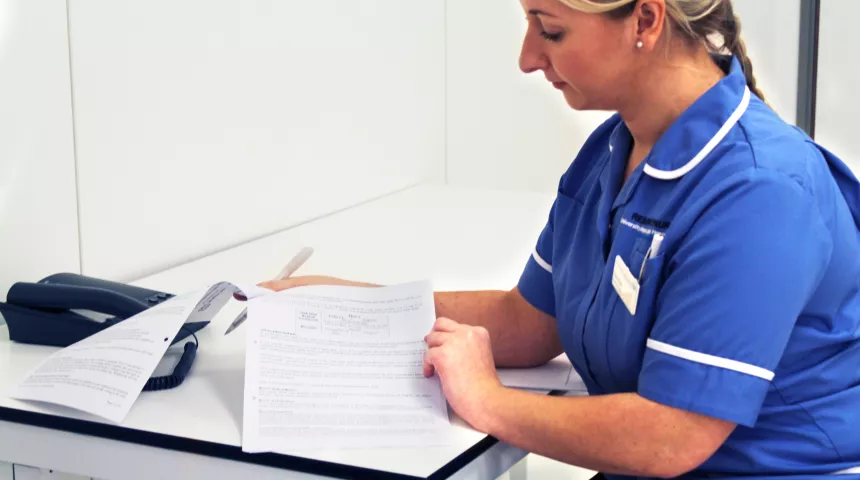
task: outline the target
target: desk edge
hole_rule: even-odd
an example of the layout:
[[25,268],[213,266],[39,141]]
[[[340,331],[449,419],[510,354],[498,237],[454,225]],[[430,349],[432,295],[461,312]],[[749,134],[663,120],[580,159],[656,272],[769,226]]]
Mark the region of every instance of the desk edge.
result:
[[0,407],[0,420],[21,424],[136,444],[264,466],[343,479],[435,480],[447,479],[498,443],[498,440],[491,436],[486,436],[427,477],[421,477],[301,457],[271,453],[254,454],[243,452],[240,447],[158,433],[60,416],[5,407]]

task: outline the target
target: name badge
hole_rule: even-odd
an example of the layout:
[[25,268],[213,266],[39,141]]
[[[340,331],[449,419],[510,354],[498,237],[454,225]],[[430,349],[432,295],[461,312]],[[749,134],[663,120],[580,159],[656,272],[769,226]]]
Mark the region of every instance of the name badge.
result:
[[614,264],[612,279],[612,285],[631,315],[635,315],[637,306],[639,291],[640,287],[636,277],[632,275],[631,271],[620,256],[616,256]]

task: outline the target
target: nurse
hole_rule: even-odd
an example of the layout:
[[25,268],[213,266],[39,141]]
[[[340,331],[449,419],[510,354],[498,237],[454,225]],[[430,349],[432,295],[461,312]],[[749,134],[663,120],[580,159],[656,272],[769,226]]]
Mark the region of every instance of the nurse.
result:
[[[739,34],[739,24],[729,0],[520,0],[529,22],[519,61],[524,72],[541,72],[573,109],[618,112],[592,134],[560,180],[556,200],[517,285],[507,292],[437,292],[436,307],[440,317],[426,340],[425,375],[438,374],[451,407],[474,427],[523,449],[620,478],[722,477],[811,479],[860,473],[860,185],[840,160],[778,117],[763,100]],[[493,367],[539,365],[565,352],[589,388],[589,397],[550,397],[502,387]],[[328,277],[299,277],[266,285],[276,289],[319,283],[358,284]]]

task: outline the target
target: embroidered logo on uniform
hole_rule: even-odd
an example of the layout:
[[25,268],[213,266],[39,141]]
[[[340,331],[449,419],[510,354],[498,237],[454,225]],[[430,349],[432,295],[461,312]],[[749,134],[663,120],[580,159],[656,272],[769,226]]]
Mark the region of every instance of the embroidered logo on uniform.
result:
[[671,222],[649,218],[636,213],[632,215],[633,222],[622,217],[621,224],[625,226],[633,229],[645,235],[653,235],[661,230],[665,231],[669,226]]
[[653,219],[648,217],[643,216],[637,213],[633,213],[632,217],[634,221],[639,223],[644,226],[650,226],[660,230],[665,230],[670,226],[670,222],[662,220]]

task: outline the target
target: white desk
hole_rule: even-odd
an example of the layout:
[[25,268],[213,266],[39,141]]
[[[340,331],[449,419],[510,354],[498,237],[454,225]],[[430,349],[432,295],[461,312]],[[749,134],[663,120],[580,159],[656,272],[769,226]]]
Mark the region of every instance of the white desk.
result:
[[[457,425],[456,444],[442,448],[298,452],[293,456],[243,453],[240,448],[243,380],[243,329],[225,338],[223,331],[243,306],[231,301],[199,335],[199,353],[187,380],[175,390],[142,393],[123,423],[117,426],[71,410],[60,415],[35,405],[9,399],[4,392],[54,349],[9,343],[5,326],[0,328],[0,461],[27,464],[103,479],[325,478],[496,478],[522,459],[527,453],[472,430],[452,414],[452,422]],[[547,218],[552,196],[424,186],[413,188],[169,270],[133,283],[141,286],[178,293],[223,280],[255,283],[273,276],[302,245],[314,246],[316,253],[298,274],[323,274],[388,284],[425,278],[433,280],[435,289],[508,289],[514,285]]]

